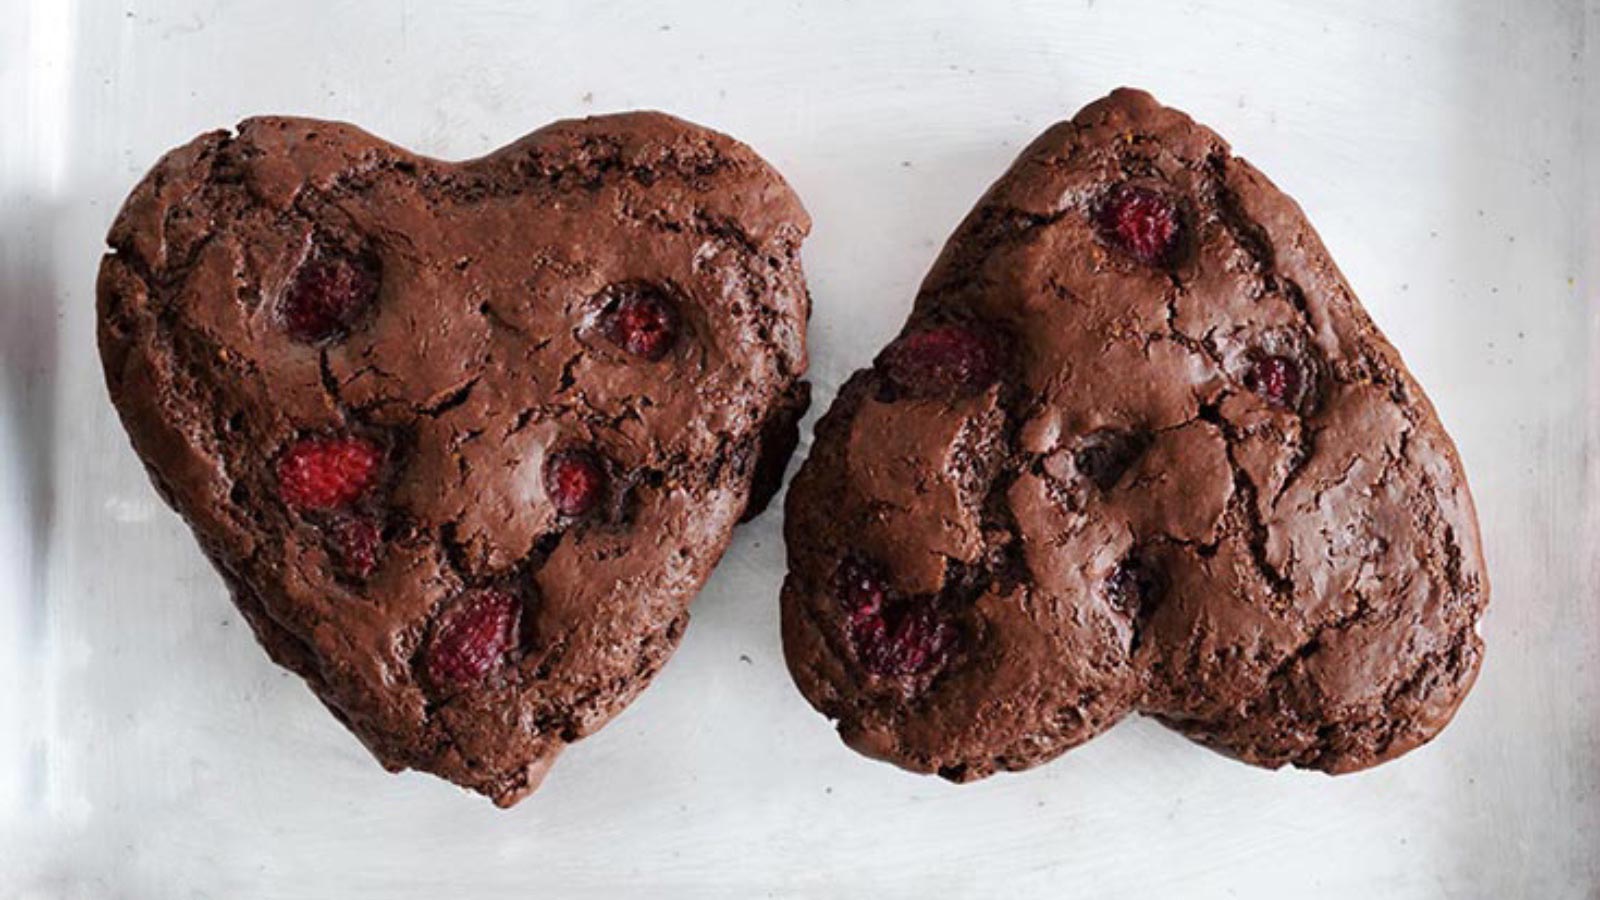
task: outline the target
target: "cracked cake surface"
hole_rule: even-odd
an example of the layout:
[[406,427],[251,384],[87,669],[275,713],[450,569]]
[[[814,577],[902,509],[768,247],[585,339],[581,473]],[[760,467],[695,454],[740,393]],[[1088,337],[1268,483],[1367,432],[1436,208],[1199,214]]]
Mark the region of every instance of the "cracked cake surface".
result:
[[1489,597],[1475,514],[1458,456],[1427,398],[1358,302],[1299,208],[1210,130],[1138,91],[1121,89],[1042,133],[983,197],[949,241],[921,287],[902,334],[841,388],[788,495],[785,522],[789,569],[782,596],[783,645],[796,685],[859,752],[959,782],[1037,765],[1093,737],[1133,711],[1147,714],[1201,743],[1253,764],[1348,772],[1389,760],[1433,738],[1447,723],[1474,681],[1483,651],[1476,627]]
[[424,769],[509,805],[534,789],[562,748],[601,727],[643,688],[679,642],[689,607],[742,518],[756,514],[776,489],[808,399],[804,334],[810,310],[798,253],[810,221],[783,179],[748,148],[725,136],[660,113],[629,113],[553,123],[483,158],[454,164],[416,156],[344,123],[259,117],[172,150],[133,191],[111,229],[98,283],[100,348],[109,392],[158,491],[187,521],[271,658],[297,673],[388,769]]

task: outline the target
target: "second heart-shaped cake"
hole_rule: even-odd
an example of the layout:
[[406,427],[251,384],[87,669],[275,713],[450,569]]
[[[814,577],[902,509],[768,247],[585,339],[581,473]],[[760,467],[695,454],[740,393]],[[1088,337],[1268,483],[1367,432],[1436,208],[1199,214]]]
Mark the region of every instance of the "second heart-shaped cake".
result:
[[1040,764],[1139,710],[1247,762],[1346,771],[1382,763],[1430,739],[1447,723],[1475,679],[1483,648],[1475,629],[1489,595],[1472,504],[1457,455],[1423,392],[1362,309],[1298,207],[1210,131],[1138,91],[1121,90],[1042,134],[980,201],[933,265],[902,334],[842,388],[787,499],[789,569],[782,605],[785,654],[798,686],[859,751],[959,781]]
[[810,309],[798,253],[810,222],[782,178],[749,149],[725,136],[661,114],[634,113],[553,124],[485,158],[455,165],[418,157],[347,125],[292,118],[257,118],[171,151],[133,192],[111,230],[98,288],[100,347],[110,394],[157,488],[189,523],[273,660],[297,672],[386,767],[426,769],[509,806],[536,786],[561,749],[603,725],[644,687],[678,644],[692,599],[727,546],[736,521],[759,510],[777,487],[806,402],[804,333]]

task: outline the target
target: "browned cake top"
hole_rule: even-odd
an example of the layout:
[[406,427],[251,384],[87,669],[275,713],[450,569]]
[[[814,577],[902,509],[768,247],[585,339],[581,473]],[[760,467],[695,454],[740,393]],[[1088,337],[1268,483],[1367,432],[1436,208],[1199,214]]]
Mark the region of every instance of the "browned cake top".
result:
[[533,788],[560,748],[601,726],[641,689],[677,644],[692,599],[724,549],[735,521],[770,497],[805,403],[804,327],[810,310],[797,253],[809,219],[782,179],[749,149],[724,136],[661,114],[635,113],[553,124],[485,158],[455,165],[418,157],[342,123],[260,117],[170,152],[134,191],[111,231],[99,286],[101,351],[113,401],[160,491],[189,522],[273,658],[298,672],[386,765],[430,770],[509,804]]
[[1427,741],[1443,727],[1473,682],[1483,650],[1475,628],[1489,594],[1471,501],[1455,450],[1423,393],[1362,309],[1299,208],[1212,132],[1139,91],[1119,90],[1041,135],[989,191],[951,239],[925,282],[901,336],[843,387],[789,496],[783,622],[788,664],[803,692],[860,751],[957,780],[1036,765],[1093,736],[1132,710],[1151,714],[1194,738],[1252,763],[1350,771],[1385,761]]

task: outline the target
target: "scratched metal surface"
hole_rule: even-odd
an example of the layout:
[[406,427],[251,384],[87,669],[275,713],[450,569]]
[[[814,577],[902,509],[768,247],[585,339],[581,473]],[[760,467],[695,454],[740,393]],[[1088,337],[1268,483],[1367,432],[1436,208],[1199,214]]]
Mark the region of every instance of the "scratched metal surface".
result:
[[[282,0],[0,0],[0,897],[1023,897],[1590,897],[1600,895],[1600,617],[1596,605],[1596,383],[1600,5],[1561,0],[1203,0],[577,3]],[[507,813],[425,776],[386,776],[295,680],[266,662],[185,530],[151,491],[103,395],[92,338],[92,284],[104,230],[125,192],[164,148],[252,113],[282,111],[348,119],[416,150],[452,158],[480,154],[556,116],[660,106],[748,140],[791,177],[818,223],[805,252],[817,304],[811,333],[821,402],[898,327],[919,277],[960,215],[1036,131],[1121,82],[1142,85],[1215,126],[1304,204],[1364,300],[1428,389],[1461,447],[1479,504],[1495,587],[1483,677],[1453,726],[1432,746],[1371,773],[1341,778],[1247,769],[1136,720],[1045,768],[961,788],[907,775],[848,753],[790,686],[779,652],[775,599],[783,559],[776,512],[745,529],[701,598],[683,647],[652,690],[600,735],[572,749],[537,796]]]

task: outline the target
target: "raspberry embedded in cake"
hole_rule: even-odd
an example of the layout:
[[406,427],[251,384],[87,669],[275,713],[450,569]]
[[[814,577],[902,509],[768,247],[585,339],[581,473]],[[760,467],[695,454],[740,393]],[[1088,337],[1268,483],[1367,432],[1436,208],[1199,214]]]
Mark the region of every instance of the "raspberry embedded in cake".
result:
[[868,670],[879,676],[910,676],[926,673],[942,666],[947,660],[957,635],[954,626],[945,619],[933,605],[930,598],[909,599],[887,615],[869,620],[852,632],[858,656]]
[[546,462],[544,474],[545,489],[556,511],[564,517],[580,517],[596,509],[605,494],[608,478],[598,456],[585,450],[555,452]]
[[945,324],[904,335],[885,349],[880,360],[881,367],[891,383],[904,395],[918,398],[971,395],[984,389],[998,380],[1000,372],[999,350],[994,339],[972,327],[960,324]]
[[377,522],[367,516],[341,516],[330,522],[326,529],[333,558],[344,574],[360,579],[370,576],[375,569],[378,555],[382,547],[382,534]]
[[505,656],[516,647],[521,605],[517,597],[499,588],[471,591],[438,621],[425,652],[425,668],[428,679],[435,687],[458,690],[476,686],[504,662]]
[[855,560],[845,560],[837,573],[838,596],[845,615],[845,630],[857,660],[870,674],[881,677],[912,676],[935,670],[946,663],[958,637],[957,629],[938,609],[934,597],[895,598],[891,603],[888,588],[873,568]]
[[887,588],[878,574],[872,567],[852,558],[847,558],[840,565],[836,573],[837,588],[840,601],[848,618],[852,622],[881,614],[887,598]]
[[314,343],[342,336],[350,330],[374,304],[380,283],[379,269],[375,260],[365,255],[354,255],[340,251],[315,251],[296,271],[280,302],[280,309],[285,327],[291,337],[301,342]]
[[1165,195],[1149,188],[1124,185],[1113,191],[1097,213],[1098,225],[1104,239],[1147,265],[1163,265],[1172,262],[1181,243],[1183,224],[1178,207]]
[[679,316],[674,302],[656,287],[644,283],[630,282],[614,286],[607,291],[607,301],[600,315],[600,331],[614,344],[629,353],[648,361],[657,361],[666,356],[676,341],[679,330]]
[[375,444],[357,437],[319,437],[302,438],[289,447],[279,458],[276,468],[280,496],[287,505],[298,510],[332,510],[349,504],[363,495],[375,480],[383,452]]
[[1298,405],[1304,378],[1301,366],[1289,357],[1281,355],[1265,355],[1253,360],[1244,377],[1245,386],[1272,405],[1288,408]]

